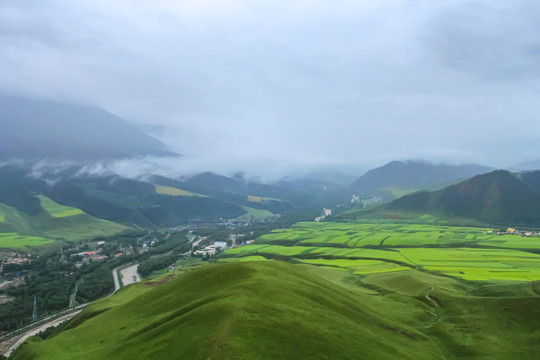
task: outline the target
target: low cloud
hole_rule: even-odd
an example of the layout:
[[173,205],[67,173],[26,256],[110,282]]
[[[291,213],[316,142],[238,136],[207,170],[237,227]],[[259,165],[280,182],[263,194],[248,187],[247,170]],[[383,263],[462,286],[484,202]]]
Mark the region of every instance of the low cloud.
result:
[[222,173],[237,171],[259,172],[272,179],[287,171],[307,172],[316,164],[366,169],[395,159],[409,157],[459,162],[480,162],[499,167],[527,160],[540,153],[538,114],[540,110],[540,42],[536,36],[540,30],[540,6],[531,1],[448,1],[444,2],[404,0],[364,1],[290,1],[258,2],[239,0],[224,3],[216,0],[142,3],[134,0],[81,2],[41,1],[13,1],[0,3],[0,45],[4,51],[0,61],[0,92],[50,98],[55,100],[97,105],[129,120],[166,126],[171,130],[162,139],[186,158],[166,161],[149,160],[108,164],[102,169],[131,175],[148,171],[176,174],[210,170]]

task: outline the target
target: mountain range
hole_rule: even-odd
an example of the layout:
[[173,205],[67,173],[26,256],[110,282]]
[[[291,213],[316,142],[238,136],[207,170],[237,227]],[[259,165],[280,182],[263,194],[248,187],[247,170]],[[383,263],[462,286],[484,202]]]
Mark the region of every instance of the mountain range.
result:
[[160,141],[148,135],[125,120],[103,109],[95,107],[60,103],[46,100],[39,100],[8,96],[0,96],[0,125],[2,129],[0,133],[0,160],[7,160],[11,159],[38,160],[43,158],[82,161],[115,159],[136,156],[168,156],[177,155],[172,152]]
[[393,161],[383,166],[370,170],[352,183],[351,187],[354,191],[368,195],[375,195],[382,196],[388,199],[394,198],[403,193],[412,192],[423,189],[427,189],[438,185],[442,186],[449,183],[464,179],[494,170],[492,168],[484,166],[471,164],[465,165],[434,164],[422,161]]
[[429,214],[444,218],[475,219],[483,223],[502,225],[525,225],[540,226],[540,171],[528,172],[521,174],[517,174],[504,170],[498,170],[485,174],[479,175],[437,191],[423,191],[412,194],[406,195],[372,211],[377,212],[409,212],[421,214]]

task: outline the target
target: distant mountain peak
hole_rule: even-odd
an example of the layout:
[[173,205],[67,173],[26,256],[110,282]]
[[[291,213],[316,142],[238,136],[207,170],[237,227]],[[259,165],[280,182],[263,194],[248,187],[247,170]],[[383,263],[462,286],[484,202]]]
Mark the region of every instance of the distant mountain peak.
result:
[[407,160],[405,161],[393,161],[382,166],[368,171],[352,184],[352,188],[357,191],[372,194],[391,187],[421,189],[425,189],[441,183],[445,183],[455,181],[491,171],[494,169],[484,166],[471,164],[463,165],[434,164],[424,161]]
[[[540,225],[540,192],[517,175],[506,170],[496,170],[489,173],[478,175],[454,185],[449,186],[441,190],[430,192],[426,191],[419,193],[407,195],[381,207],[380,210],[387,211],[409,211],[447,217],[468,218],[491,224],[512,225]],[[540,179],[540,173],[534,176]],[[537,185],[540,181],[535,180]],[[526,180],[532,183],[531,179]]]
[[140,130],[123,119],[101,108],[88,106],[59,103],[52,101],[9,96],[0,96],[0,125],[3,129],[0,133],[0,159],[8,160],[14,158],[27,160],[50,159],[77,160],[100,160],[152,155],[157,156],[178,155],[169,151],[163,143]]

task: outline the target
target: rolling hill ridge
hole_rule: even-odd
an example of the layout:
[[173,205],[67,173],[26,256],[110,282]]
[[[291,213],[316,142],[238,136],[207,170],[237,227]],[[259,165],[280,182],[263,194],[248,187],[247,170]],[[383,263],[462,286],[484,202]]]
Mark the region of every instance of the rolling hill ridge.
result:
[[[505,170],[498,170],[485,174],[476,176],[472,178],[438,191],[429,192],[425,191],[405,196],[374,210],[374,212],[395,211],[402,211],[429,214],[442,217],[454,217],[476,219],[484,223],[493,224],[533,225],[540,226],[540,193],[524,181],[520,176]],[[527,180],[531,184],[533,179],[529,176]]]
[[428,189],[436,185],[447,183],[467,178],[494,170],[486,166],[474,165],[438,165],[420,161],[393,161],[381,167],[369,171],[354,182],[351,186],[353,190],[364,193],[368,195],[381,195],[389,199],[395,196],[391,193],[395,189],[399,189],[411,192],[423,189]]

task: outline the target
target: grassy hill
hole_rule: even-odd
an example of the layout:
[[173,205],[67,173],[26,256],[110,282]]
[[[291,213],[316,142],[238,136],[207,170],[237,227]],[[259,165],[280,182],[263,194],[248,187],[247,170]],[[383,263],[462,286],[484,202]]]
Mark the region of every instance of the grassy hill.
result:
[[528,186],[516,176],[507,171],[500,170],[475,177],[439,191],[418,193],[403,197],[381,208],[383,210],[401,210],[431,214],[446,217],[455,217],[476,219],[490,224],[531,225],[540,226],[540,194]]
[[135,358],[246,359],[536,359],[539,339],[540,305],[536,285],[479,283],[470,283],[413,270],[360,276],[341,271],[275,261],[253,262],[248,261],[210,265],[182,274],[163,284],[159,281],[138,284],[125,288],[115,295],[92,304],[64,327],[64,331],[47,340],[30,339],[12,355],[12,359],[131,359]]
[[5,204],[0,203],[0,248],[18,249],[28,246],[39,246],[49,244],[56,240],[67,241],[74,241],[93,238],[100,236],[107,236],[122,232],[130,228],[125,226],[93,217],[76,208],[63,206],[42,195],[35,196],[41,207],[41,211],[33,216]]
[[344,218],[367,219],[389,219],[393,221],[399,220],[429,223],[442,223],[479,226],[491,225],[512,226],[525,226],[540,227],[540,193],[536,188],[536,179],[518,174],[514,174],[504,170],[498,170],[486,174],[478,175],[472,178],[436,191],[423,191],[412,194],[406,195],[387,204],[365,211],[357,209],[350,210],[340,215]]
[[420,161],[393,161],[381,167],[369,171],[355,181],[352,185],[353,190],[364,193],[368,195],[380,195],[390,199],[394,198],[423,189],[428,189],[443,183],[448,183],[467,178],[493,170],[488,167],[477,165],[446,165],[442,164],[438,165]]
[[[57,202],[68,206],[77,208],[92,216],[128,226],[137,226],[145,228],[177,226],[191,219],[199,218],[203,219],[232,218],[245,214],[247,212],[236,204],[204,196],[173,196],[172,187],[158,186],[146,182],[114,176],[106,176],[102,177],[88,177],[68,178],[51,185],[36,190]],[[176,189],[175,194],[180,195],[180,190]],[[184,195],[191,193],[183,192]]]
[[[321,274],[319,269],[306,270],[301,266],[278,262],[245,262],[241,263],[211,265],[184,275],[153,289],[146,289],[143,294],[119,304],[114,299],[102,301],[85,310],[86,316],[100,311],[104,312],[47,341],[32,343],[22,348],[13,359],[73,359],[105,358],[116,359],[151,358],[229,359],[282,359],[286,358],[335,359],[371,358],[378,359],[444,359],[437,343],[403,320],[402,308],[389,311],[378,308],[379,302],[373,301],[373,297],[343,283]],[[430,317],[417,314],[407,319],[419,326]],[[126,289],[126,293],[131,292],[137,293],[142,291]],[[419,307],[429,308],[420,302]]]

